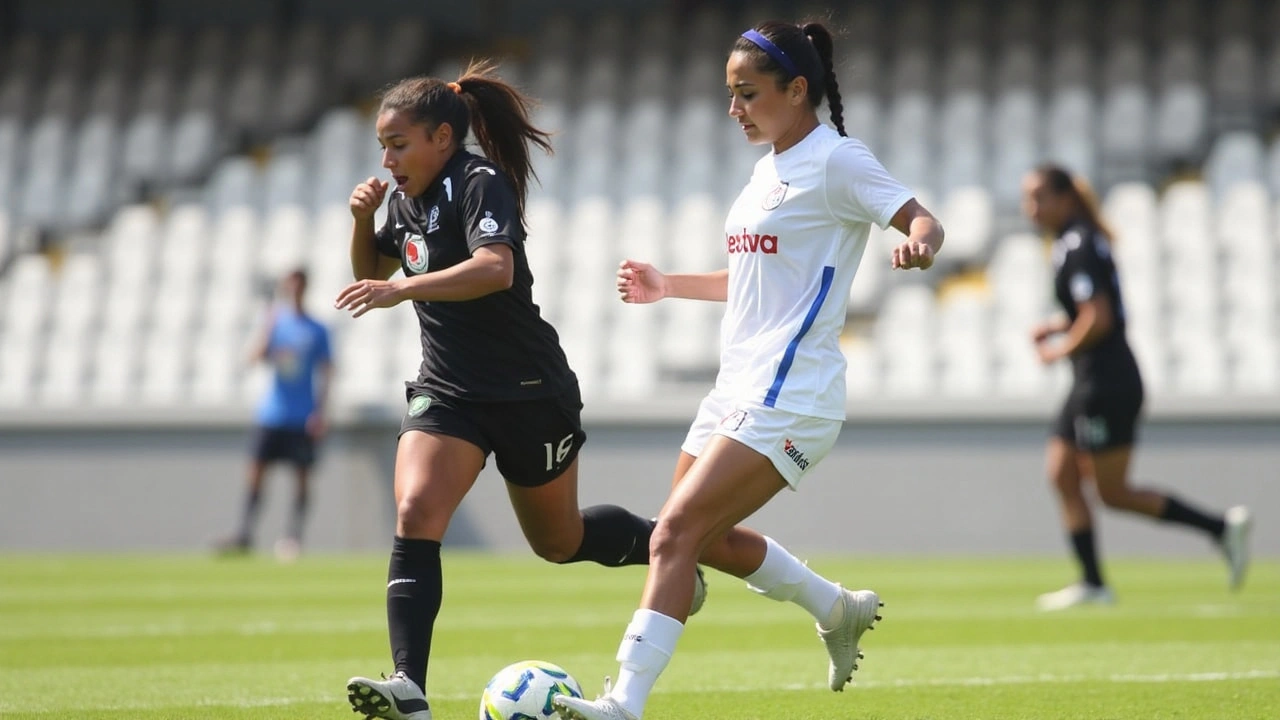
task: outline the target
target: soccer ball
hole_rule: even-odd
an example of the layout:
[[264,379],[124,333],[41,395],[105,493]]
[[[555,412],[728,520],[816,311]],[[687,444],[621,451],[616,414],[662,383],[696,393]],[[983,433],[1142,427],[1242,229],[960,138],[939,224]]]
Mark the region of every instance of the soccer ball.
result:
[[494,675],[484,689],[479,708],[479,720],[548,720],[556,716],[551,700],[558,694],[581,698],[583,694],[579,683],[564,670],[556,665],[542,661],[531,660],[515,663],[504,668]]

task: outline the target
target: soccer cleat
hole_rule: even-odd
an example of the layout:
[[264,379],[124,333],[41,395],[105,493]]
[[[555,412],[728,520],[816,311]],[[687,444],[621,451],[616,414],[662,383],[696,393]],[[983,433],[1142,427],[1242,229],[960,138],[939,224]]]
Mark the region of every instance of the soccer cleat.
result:
[[285,537],[278,540],[274,546],[274,553],[278,562],[287,564],[295,562],[299,557],[301,553],[301,543],[295,538],[289,537]]
[[1058,611],[1081,605],[1093,604],[1102,605],[1110,605],[1115,603],[1115,596],[1107,586],[1096,586],[1083,582],[1079,582],[1056,591],[1040,595],[1036,602],[1037,608],[1042,611]]
[[1221,546],[1229,566],[1229,589],[1238,590],[1243,584],[1250,559],[1249,539],[1252,523],[1251,513],[1246,506],[1235,506],[1227,510],[1224,516],[1225,526]]
[[691,616],[697,613],[704,605],[707,595],[707,585],[702,568],[699,565],[696,569],[696,574],[693,598],[689,614]]
[[583,698],[577,698],[567,695],[557,695],[552,700],[552,704],[558,716],[563,720],[639,720],[639,718],[628,711],[616,700],[609,696],[611,688],[611,681],[607,676],[604,683],[603,694],[594,701],[588,701]]
[[421,689],[401,672],[397,672],[381,681],[360,677],[354,677],[347,683],[348,699],[354,712],[361,714],[370,719],[377,718],[385,720],[431,720],[431,713],[426,699]]
[[248,555],[252,550],[252,545],[251,541],[248,537],[241,535],[237,535],[220,539],[214,542],[213,549],[215,554],[222,557],[231,557]]
[[817,625],[818,635],[825,645],[830,659],[828,679],[831,690],[841,692],[846,684],[852,680],[852,674],[858,667],[857,662],[862,656],[858,644],[860,638],[865,631],[872,629],[875,622],[881,619],[878,611],[883,604],[875,592],[868,590],[851,591],[841,587],[842,618],[838,626],[828,631]]

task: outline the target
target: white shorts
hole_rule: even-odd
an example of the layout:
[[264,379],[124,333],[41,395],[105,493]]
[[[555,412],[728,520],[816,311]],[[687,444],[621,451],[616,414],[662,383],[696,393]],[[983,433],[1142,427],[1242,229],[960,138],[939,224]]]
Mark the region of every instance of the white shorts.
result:
[[838,420],[796,414],[755,403],[738,401],[726,397],[713,390],[700,404],[696,417],[681,447],[682,451],[697,457],[713,434],[719,434],[741,443],[769,459],[793,491],[806,472],[815,467],[829,452],[836,442],[843,423]]

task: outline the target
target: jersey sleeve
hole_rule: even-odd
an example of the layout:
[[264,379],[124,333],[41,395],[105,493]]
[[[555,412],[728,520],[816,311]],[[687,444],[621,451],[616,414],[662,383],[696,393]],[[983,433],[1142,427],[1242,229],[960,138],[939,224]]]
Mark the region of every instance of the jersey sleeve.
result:
[[393,217],[395,213],[393,205],[389,203],[387,215],[382,227],[375,234],[374,239],[376,249],[381,255],[398,259],[400,258],[400,250],[396,246],[393,234]]
[[459,214],[468,247],[473,253],[481,247],[495,243],[502,243],[514,247],[524,235],[515,191],[507,179],[492,168],[485,166],[478,166],[471,169],[464,182]]
[[843,142],[832,152],[827,161],[825,184],[827,203],[834,216],[843,223],[860,222],[873,223],[882,228],[887,228],[893,217],[913,196],[912,192],[892,177],[880,162],[863,143],[855,141]]
[[1062,273],[1066,280],[1067,289],[1073,301],[1078,304],[1092,299],[1100,293],[1106,292],[1110,285],[1109,271],[1099,254],[1098,242],[1096,238],[1081,237],[1077,231],[1077,238],[1066,238],[1069,248],[1063,263]]

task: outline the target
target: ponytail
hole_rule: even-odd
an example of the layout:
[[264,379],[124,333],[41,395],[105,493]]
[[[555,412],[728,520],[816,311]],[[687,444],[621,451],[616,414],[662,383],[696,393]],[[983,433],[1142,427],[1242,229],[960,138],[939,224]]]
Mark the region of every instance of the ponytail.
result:
[[496,64],[487,60],[472,61],[456,82],[448,82],[429,77],[418,77],[401,80],[383,93],[379,112],[393,110],[407,113],[412,123],[436,126],[447,122],[453,128],[458,146],[462,146],[470,130],[474,130],[477,142],[483,152],[513,184],[522,219],[531,178],[536,179],[529,148],[531,143],[551,155],[550,135],[529,123],[529,112],[534,101],[494,74]]
[[834,67],[834,45],[831,33],[825,26],[817,22],[810,22],[803,25],[802,30],[812,43],[818,55],[824,74],[823,83],[831,120],[840,136],[848,136],[844,126],[843,106]]
[[513,86],[494,75],[496,64],[486,59],[471,62],[457,82],[460,94],[470,111],[471,125],[481,150],[511,179],[515,187],[522,216],[531,178],[536,180],[536,172],[533,168],[529,145],[533,144],[548,154],[553,152],[548,133],[532,125],[529,116],[533,101]]
[[1109,224],[1102,215],[1101,205],[1095,192],[1086,179],[1079,175],[1072,175],[1071,182],[1073,191],[1086,219],[1093,227],[1098,232],[1110,243],[1115,242],[1115,236]]
[[1102,214],[1100,203],[1095,192],[1085,178],[1071,173],[1061,166],[1049,164],[1038,167],[1037,172],[1056,195],[1066,193],[1074,199],[1084,220],[1109,242],[1114,242],[1116,236]]

